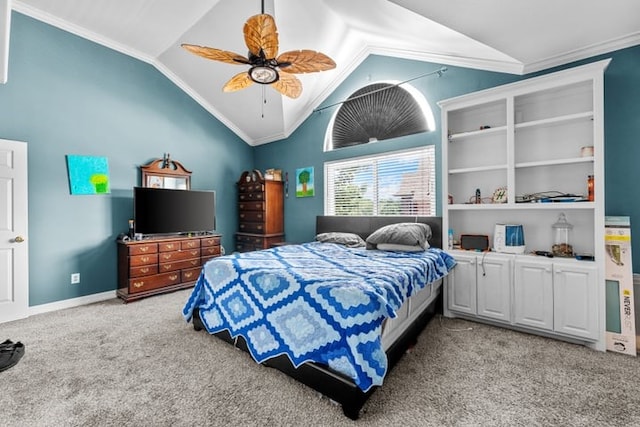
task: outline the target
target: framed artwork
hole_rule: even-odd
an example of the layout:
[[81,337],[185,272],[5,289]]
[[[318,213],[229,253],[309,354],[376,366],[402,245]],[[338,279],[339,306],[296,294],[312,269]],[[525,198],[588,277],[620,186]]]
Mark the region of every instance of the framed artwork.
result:
[[110,193],[110,183],[109,176],[108,161],[106,157],[87,156],[77,155],[68,155],[66,156],[71,195],[83,195],[106,194]]
[[296,169],[296,197],[314,197],[314,167],[306,167],[302,168]]

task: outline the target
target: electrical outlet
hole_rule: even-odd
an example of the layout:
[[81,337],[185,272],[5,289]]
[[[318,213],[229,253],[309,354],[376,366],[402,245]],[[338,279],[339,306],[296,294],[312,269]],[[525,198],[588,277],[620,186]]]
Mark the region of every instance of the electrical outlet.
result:
[[72,273],[71,276],[71,284],[79,284],[80,282],[80,273]]

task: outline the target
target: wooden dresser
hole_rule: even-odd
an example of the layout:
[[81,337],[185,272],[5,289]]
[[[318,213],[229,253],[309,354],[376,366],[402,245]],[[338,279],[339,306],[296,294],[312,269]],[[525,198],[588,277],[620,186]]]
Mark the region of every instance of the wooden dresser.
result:
[[193,237],[174,237],[152,238],[139,241],[118,241],[118,285],[117,296],[127,302],[153,295],[190,287],[197,281],[203,264],[211,258],[220,256],[220,235],[205,235]]
[[259,170],[244,171],[237,183],[238,189],[239,230],[236,234],[236,250],[241,252],[257,250],[270,248],[272,244],[284,241],[284,185],[283,181],[265,180]]

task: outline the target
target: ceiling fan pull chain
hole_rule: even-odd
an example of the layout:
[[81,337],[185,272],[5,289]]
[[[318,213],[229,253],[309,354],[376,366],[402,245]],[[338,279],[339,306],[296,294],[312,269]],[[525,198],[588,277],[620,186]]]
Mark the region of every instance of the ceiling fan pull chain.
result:
[[261,86],[262,91],[262,95],[261,112],[261,118],[265,119],[264,118],[264,109],[267,102],[266,99],[265,88],[264,84],[263,86]]

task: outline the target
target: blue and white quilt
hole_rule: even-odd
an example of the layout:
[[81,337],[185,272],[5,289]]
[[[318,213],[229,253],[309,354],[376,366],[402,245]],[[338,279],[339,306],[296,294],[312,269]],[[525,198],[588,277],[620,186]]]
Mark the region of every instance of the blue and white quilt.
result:
[[266,250],[228,255],[210,260],[205,266],[183,310],[184,318],[190,322],[195,308],[199,308],[201,320],[210,334],[228,329],[232,337],[242,336],[246,341],[252,357],[259,363],[285,353],[296,367],[310,361],[324,364],[352,378],[357,386],[365,392],[375,385],[381,385],[387,369],[387,358],[381,344],[381,328],[385,318],[394,317],[404,301],[428,284],[446,275],[456,262],[452,257],[440,249],[431,248],[423,252],[395,252],[348,248],[339,244],[312,242],[299,245],[289,245]]

